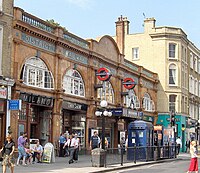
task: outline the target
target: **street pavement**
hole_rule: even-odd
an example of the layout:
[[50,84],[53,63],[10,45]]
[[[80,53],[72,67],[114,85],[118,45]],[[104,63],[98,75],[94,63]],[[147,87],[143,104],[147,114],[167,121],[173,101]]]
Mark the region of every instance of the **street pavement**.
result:
[[[174,159],[169,159],[154,161],[142,162],[138,162],[135,164],[134,162],[128,163],[124,163],[123,167],[119,164],[112,165],[108,165],[105,169],[105,167],[92,167],[91,156],[89,155],[81,155],[79,156],[79,160],[77,163],[69,164],[68,162],[68,158],[60,157],[56,157],[56,159],[55,163],[36,163],[31,165],[21,166],[23,165],[15,166],[15,173],[69,173],[88,173],[103,172],[107,172],[120,170],[122,169],[135,167],[147,165],[151,165],[160,163],[161,164],[164,162],[170,162],[178,160],[185,159],[189,160],[190,158],[189,154],[179,154],[178,158]],[[2,171],[2,167],[0,167],[0,171]],[[9,170],[7,170],[7,173],[9,173]]]
[[186,173],[189,167],[190,163],[190,157],[185,155],[182,155],[178,157],[182,159],[178,159],[170,162],[162,163],[155,163],[155,164],[139,166],[121,170],[112,171],[109,173],[162,173]]

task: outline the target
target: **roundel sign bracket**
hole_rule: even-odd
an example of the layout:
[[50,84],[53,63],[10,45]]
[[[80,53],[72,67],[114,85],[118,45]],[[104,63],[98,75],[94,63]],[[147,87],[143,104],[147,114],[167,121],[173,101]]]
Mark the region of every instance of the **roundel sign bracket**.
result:
[[125,78],[123,81],[123,85],[126,89],[130,89],[129,90],[134,88],[136,84],[134,80],[135,79],[129,78]]
[[108,81],[110,79],[111,75],[108,69],[104,68],[99,68],[96,74],[97,78],[101,81]]

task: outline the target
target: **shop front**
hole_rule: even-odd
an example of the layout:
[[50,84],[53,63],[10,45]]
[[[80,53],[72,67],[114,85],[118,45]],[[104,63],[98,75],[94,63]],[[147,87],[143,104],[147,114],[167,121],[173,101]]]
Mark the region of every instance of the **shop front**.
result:
[[[176,138],[178,137],[181,138],[182,142],[182,147],[181,151],[184,152],[186,150],[186,146],[185,145],[188,138],[186,131],[186,116],[180,115],[181,114],[176,114],[175,117],[175,130],[174,128],[175,132]],[[156,123],[158,125],[163,125],[164,127],[164,129],[170,128],[171,126],[171,121],[170,114],[158,114],[158,119]]]
[[4,141],[5,133],[5,129],[6,131],[5,126],[6,128],[5,124],[7,123],[5,123],[6,121],[6,99],[5,101],[6,97],[6,92],[7,94],[6,89],[5,91],[4,89],[2,94],[2,89],[0,89],[0,146],[1,148]]
[[81,148],[85,148],[86,146],[86,123],[87,105],[82,103],[72,102],[64,100],[62,106],[62,132],[67,134],[68,135],[73,133],[77,133],[78,137],[80,140],[80,144]]
[[14,84],[14,81],[8,78],[4,79],[5,78],[1,79],[2,76],[0,76],[0,146],[1,148],[4,142],[5,138],[5,137],[8,133],[11,125],[10,124],[10,111],[11,110],[7,109],[7,101],[11,99],[11,88]]
[[117,121],[118,129],[118,139],[117,143],[120,144],[120,139],[123,137],[127,138],[128,127],[129,123],[135,120],[142,120],[143,118],[143,112],[138,111],[133,109],[125,108],[112,108],[114,109],[109,109],[109,111],[111,111],[113,116],[114,116]]
[[20,112],[19,110],[18,125],[18,136],[20,136],[20,133],[26,131],[28,134],[28,138],[31,139],[39,139],[42,145],[46,144],[47,142],[52,141],[52,118],[53,104],[54,100],[53,97],[49,97],[42,95],[38,95],[30,93],[22,92],[20,92],[20,96],[19,97],[22,101],[22,106]]

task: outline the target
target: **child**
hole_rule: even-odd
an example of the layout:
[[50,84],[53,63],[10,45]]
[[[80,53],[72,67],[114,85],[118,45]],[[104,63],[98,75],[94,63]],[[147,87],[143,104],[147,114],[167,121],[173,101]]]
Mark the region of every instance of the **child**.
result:
[[25,147],[26,157],[27,164],[30,163],[28,164],[32,164],[32,151],[29,147],[28,143],[26,143]]

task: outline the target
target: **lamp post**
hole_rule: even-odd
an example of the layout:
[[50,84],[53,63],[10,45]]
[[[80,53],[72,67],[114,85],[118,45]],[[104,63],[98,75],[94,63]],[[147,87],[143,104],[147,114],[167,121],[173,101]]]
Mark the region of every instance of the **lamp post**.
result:
[[94,112],[96,113],[94,114],[98,117],[102,117],[102,149],[105,149],[105,118],[106,116],[110,117],[112,116],[112,112],[107,111],[106,109],[108,105],[107,101],[106,100],[102,100],[100,103],[100,107],[103,109],[99,111]]

